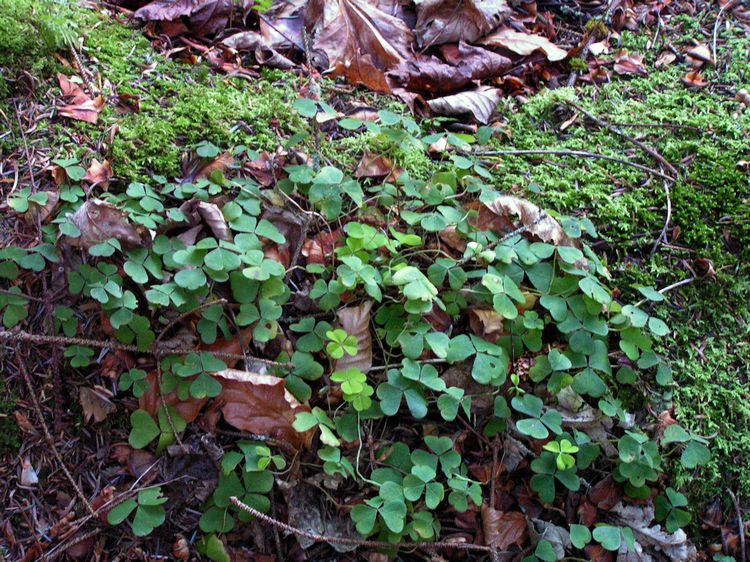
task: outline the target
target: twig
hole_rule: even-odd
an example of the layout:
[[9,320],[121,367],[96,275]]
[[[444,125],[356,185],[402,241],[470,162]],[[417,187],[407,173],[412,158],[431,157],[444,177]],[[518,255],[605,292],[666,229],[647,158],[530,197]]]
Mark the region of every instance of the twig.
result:
[[[693,276],[674,283],[663,288],[658,290],[657,293],[663,294],[668,292],[674,289],[682,286],[687,285],[697,280],[699,277]],[[634,306],[640,306],[650,299],[644,298],[636,303]]]
[[666,198],[667,211],[664,225],[659,235],[654,242],[653,246],[649,255],[650,260],[656,252],[659,246],[662,242],[666,242],[666,235],[669,224],[671,220],[672,210],[671,200],[669,183],[667,181],[663,181],[663,186]]
[[728,10],[733,9],[735,5],[740,1],[738,0],[730,0],[729,2],[720,8],[715,21],[712,33],[712,59],[718,73],[719,73],[718,60],[717,43],[718,29],[724,13]]
[[[151,347],[144,351],[135,345],[127,344],[111,341],[96,340],[83,338],[34,334],[23,331],[16,331],[0,330],[0,340],[25,341],[41,344],[64,345],[78,345],[92,347],[101,349],[108,348],[129,352],[150,354],[156,357],[166,354],[179,355],[186,355],[200,351],[195,349],[171,349],[164,347],[157,348]],[[269,365],[284,368],[290,368],[294,366],[289,362],[280,362],[262,358],[247,356],[248,359]],[[220,358],[237,359],[241,360],[246,358],[241,354],[216,351],[212,351],[211,354]]]
[[625,133],[613,125],[604,121],[586,110],[574,102],[568,100],[569,105],[593,121],[598,125],[605,128],[614,134],[626,140],[641,149],[661,163],[671,173],[676,177],[679,173],[676,168],[659,153],[659,152]]
[[323,542],[370,548],[384,548],[391,549],[395,546],[406,549],[422,549],[432,551],[446,549],[455,549],[482,552],[491,552],[491,547],[487,546],[468,543],[438,542],[410,542],[395,544],[383,541],[377,541],[363,540],[343,537],[320,535],[291,526],[267,515],[241,502],[238,498],[233,496],[229,501],[237,508],[256,517],[266,523],[292,534],[305,537],[317,542]]
[[95,517],[95,511],[71,474],[56,447],[47,425],[44,419],[43,414],[32,385],[28,371],[26,369],[23,359],[19,357],[17,364],[21,373],[28,391],[33,407],[42,427],[47,442],[53,454],[60,465],[63,472],[73,487],[76,494],[85,506],[91,515]]
[[488,156],[515,155],[515,156],[530,155],[574,156],[579,157],[605,160],[629,166],[669,181],[674,183],[674,178],[652,168],[623,159],[585,151],[575,150],[528,149],[518,150],[508,149],[510,150],[498,150],[474,152],[473,155]]
[[[315,78],[314,71],[312,65],[312,49],[311,40],[305,28],[302,28],[302,36],[307,69],[310,82],[310,93],[312,98],[316,103],[316,109],[317,104],[320,100],[320,96],[321,90]],[[317,113],[310,118],[313,134],[314,148],[315,152],[313,156],[313,168],[316,172],[320,166],[320,126],[317,120]]]
[[739,503],[735,495],[728,487],[726,490],[732,500],[735,510],[737,521],[740,545],[740,562],[746,562],[746,553],[745,540],[744,523]]
[[24,129],[20,117],[20,112],[17,104],[14,100],[14,105],[16,112],[16,117],[19,127],[19,131],[21,135],[23,141],[24,147],[31,183],[33,190],[37,189],[36,188],[36,182],[33,171],[33,167],[28,145]]

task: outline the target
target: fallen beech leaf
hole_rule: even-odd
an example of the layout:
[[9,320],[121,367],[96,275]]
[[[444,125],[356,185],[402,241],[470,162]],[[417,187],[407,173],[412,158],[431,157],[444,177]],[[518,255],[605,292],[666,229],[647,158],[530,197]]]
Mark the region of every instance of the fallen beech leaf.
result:
[[334,366],[334,371],[343,371],[350,368],[359,369],[362,373],[366,373],[372,368],[372,338],[369,325],[370,321],[370,313],[374,301],[367,300],[356,306],[339,309],[337,315],[340,327],[345,330],[348,335],[354,336],[357,340],[357,353],[353,356],[346,354],[341,358],[337,360]]
[[313,47],[325,53],[333,76],[343,76],[350,82],[364,85],[373,90],[387,93],[391,91],[384,74],[385,71],[412,57],[413,34],[402,20],[380,10],[372,4],[364,0],[311,0],[308,9],[308,18],[313,21],[318,32]]
[[275,207],[271,207],[264,212],[261,218],[267,221],[276,227],[283,240],[279,239],[273,240],[271,238],[260,236],[263,243],[264,254],[268,258],[276,260],[286,268],[291,266],[291,260],[297,256],[292,255],[301,246],[303,233],[303,221],[290,211]]
[[616,485],[613,479],[610,476],[600,481],[589,490],[588,499],[597,507],[605,511],[612,509],[620,500]]
[[262,152],[258,159],[248,162],[244,166],[244,170],[250,174],[261,186],[266,187],[274,185],[277,181],[285,176],[283,168],[286,164],[286,159],[284,154],[272,154],[268,152]]
[[543,51],[550,62],[561,61],[567,57],[567,51],[556,45],[546,38],[540,35],[519,32],[509,28],[505,28],[497,31],[488,36],[481,39],[480,44],[506,49],[522,56],[527,56],[538,50]]
[[260,32],[266,44],[277,50],[286,51],[303,45],[302,30],[304,26],[307,0],[284,0],[273,2],[260,21]]
[[266,43],[264,38],[260,33],[253,31],[243,31],[221,40],[223,44],[232,49],[239,50],[251,51],[256,61],[260,64],[284,70],[295,68],[296,64],[279,53],[272,47]]
[[292,424],[298,412],[309,411],[309,407],[300,404],[285,388],[284,379],[269,375],[265,375],[230,369],[213,374],[222,383],[222,392],[216,400],[221,404],[220,408],[226,422],[238,429],[258,435],[266,435],[289,443],[296,447],[311,443],[313,431],[299,433],[293,429]]
[[643,64],[643,55],[629,55],[626,51],[622,50],[615,56],[615,60],[613,68],[617,74],[624,75],[635,74],[646,77],[648,74]]
[[688,540],[686,533],[681,529],[669,534],[658,525],[650,526],[654,518],[654,508],[651,503],[643,506],[633,505],[624,506],[621,502],[612,508],[612,512],[617,515],[621,523],[630,527],[635,535],[637,541],[645,547],[652,547],[672,561],[694,560],[696,555],[696,549]]
[[213,34],[223,30],[226,26],[232,11],[232,0],[156,0],[135,11],[134,17],[146,21],[162,21],[169,22],[184,16],[189,17],[189,28],[197,36]]
[[477,80],[490,79],[501,75],[506,71],[511,68],[512,64],[511,59],[484,48],[470,45],[462,41],[457,44],[441,45],[441,53],[447,62],[455,66],[463,65],[469,68],[471,72],[471,80]]
[[89,166],[83,179],[89,183],[91,187],[100,186],[105,190],[108,186],[109,181],[113,174],[112,168],[109,162],[106,160],[100,163],[97,159],[92,159],[91,163]]
[[386,182],[394,182],[404,171],[400,168],[396,168],[391,160],[387,157],[369,152],[365,152],[362,157],[358,165],[354,175],[358,178],[375,178],[382,179]]
[[106,240],[114,238],[121,242],[126,247],[139,247],[144,245],[141,230],[129,223],[126,214],[109,203],[96,198],[92,198],[84,202],[70,218],[73,223],[81,233],[77,238],[67,238],[70,245],[88,248]]
[[689,49],[686,54],[690,60],[691,65],[697,68],[701,67],[704,63],[711,64],[712,62],[711,53],[707,44],[698,44]]
[[461,41],[472,42],[485,35],[504,22],[511,15],[511,10],[505,0],[415,0],[415,5],[417,12],[417,20],[415,29],[418,44],[422,49],[428,46]]
[[102,110],[104,106],[104,100],[102,96],[98,96],[92,100],[81,88],[62,73],[58,73],[57,77],[64,97],[68,98],[69,104],[60,107],[58,112],[62,115],[70,118],[95,124],[98,119],[98,115]]
[[596,42],[589,45],[589,52],[594,56],[598,56],[602,54],[609,54],[609,48],[608,41],[605,40],[603,41]]
[[504,318],[492,309],[472,309],[469,313],[469,321],[472,331],[478,336],[489,341],[494,343],[500,336],[504,334]]
[[[532,224],[541,214],[541,209],[527,200],[512,196],[503,195],[484,205],[494,216],[495,221],[480,210],[478,222],[485,229],[489,227],[496,231],[503,232],[510,232],[521,226]],[[577,241],[568,237],[558,222],[550,216],[546,217],[527,230],[525,234],[530,235],[541,241],[559,245],[580,246]]]
[[441,95],[461,90],[472,82],[471,68],[464,64],[453,66],[446,64],[434,57],[425,57],[415,61],[405,61],[387,73],[388,81],[394,83],[394,87],[402,86],[410,92],[417,92],[429,94],[430,96]]
[[79,399],[83,412],[84,423],[89,423],[92,419],[97,423],[103,421],[112,413],[116,410],[116,406],[111,402],[112,393],[103,387],[97,385],[92,388],[82,386],[79,390]]
[[520,512],[505,512],[494,509],[485,504],[481,506],[482,522],[482,527],[486,544],[504,550],[512,545],[521,546],[525,540],[527,535],[527,527],[526,516]]
[[498,89],[486,86],[475,89],[448,96],[427,101],[428,106],[433,113],[440,115],[459,115],[472,114],[479,123],[486,124],[489,120],[500,98],[500,94]]
[[703,88],[709,84],[703,77],[699,71],[695,70],[689,72],[681,78],[682,83],[691,88]]

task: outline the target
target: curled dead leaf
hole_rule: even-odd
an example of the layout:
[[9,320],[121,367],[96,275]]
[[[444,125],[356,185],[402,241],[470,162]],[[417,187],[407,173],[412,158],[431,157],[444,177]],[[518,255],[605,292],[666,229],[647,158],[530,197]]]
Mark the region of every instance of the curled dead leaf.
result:
[[504,334],[504,318],[492,309],[472,309],[469,313],[469,321],[472,331],[478,336],[491,342],[495,342],[498,338]]
[[263,36],[259,33],[255,31],[243,31],[221,40],[225,46],[238,51],[251,51],[256,61],[260,64],[284,70],[286,70],[296,67],[295,63],[279,53],[271,46],[267,44]]
[[99,186],[105,189],[108,187],[109,181],[113,174],[112,168],[110,164],[107,160],[100,162],[96,159],[92,159],[90,164],[83,179],[89,183],[92,187]]
[[511,10],[505,0],[415,0],[417,19],[415,30],[418,44],[422,48],[432,45],[437,45],[459,41],[472,42],[485,35],[504,22],[511,14]]
[[155,0],[142,7],[135,12],[134,17],[141,20],[171,22],[182,17],[189,17],[189,29],[197,36],[213,34],[223,30],[226,26],[232,11],[232,0]]
[[333,231],[323,230],[312,238],[306,240],[301,249],[301,254],[306,257],[308,264],[323,264],[330,263],[333,258],[334,249],[343,245],[343,234],[341,229],[337,229]]
[[542,51],[550,62],[555,62],[563,60],[567,57],[567,51],[554,44],[548,39],[540,35],[519,32],[510,28],[506,28],[497,31],[488,36],[481,39],[480,43],[484,45],[505,49],[522,56],[527,56],[538,50]]
[[698,89],[706,87],[708,83],[703,77],[699,71],[695,70],[689,72],[681,78],[681,82],[688,87]]
[[179,209],[189,219],[190,224],[197,227],[201,221],[210,229],[214,237],[219,240],[232,241],[232,233],[219,207],[215,204],[192,199],[182,204]]
[[[510,232],[521,226],[527,226],[538,220],[542,212],[540,208],[528,201],[514,196],[503,195],[490,202],[483,203],[487,210],[491,211],[493,216],[489,216],[480,209],[478,224],[486,229],[490,228],[498,232],[505,233]],[[565,234],[560,224],[550,216],[546,216],[526,231],[525,235],[541,241],[559,245],[579,246],[577,240],[572,239]]]
[[746,107],[750,107],[750,94],[747,90],[743,88],[736,92],[735,98],[739,101]]
[[143,246],[147,235],[144,229],[131,225],[128,220],[126,213],[106,202],[96,198],[92,198],[84,202],[70,218],[71,222],[77,227],[81,234],[76,238],[66,238],[70,245],[88,248],[109,239],[116,238],[123,246],[131,248]]
[[471,114],[479,123],[486,124],[489,120],[500,99],[500,90],[487,86],[483,86],[475,90],[471,90],[427,101],[429,108],[434,114],[443,115],[462,115]]
[[643,55],[629,55],[626,51],[622,50],[615,56],[613,69],[617,74],[624,75],[635,74],[646,77],[648,74],[643,64]]
[[98,96],[93,99],[81,89],[81,88],[62,73],[58,73],[57,78],[64,97],[67,98],[67,104],[59,107],[59,113],[64,116],[77,120],[88,122],[94,124],[97,122],[99,113],[101,112],[104,106],[104,100],[102,96]]
[[512,64],[510,59],[497,53],[481,47],[470,45],[462,41],[457,44],[450,44],[441,46],[441,53],[447,62],[457,67],[460,65],[470,68],[470,76],[472,80],[479,80],[488,79],[499,76],[511,68]]
[[226,152],[213,159],[201,157],[197,155],[184,158],[182,164],[182,170],[183,176],[180,183],[191,183],[199,179],[207,179],[215,172],[223,172],[235,162],[230,152]]
[[362,157],[358,165],[354,175],[358,178],[382,178],[386,182],[394,182],[403,173],[403,169],[395,167],[392,161],[387,157],[369,152],[365,152]]
[[356,306],[339,309],[337,315],[340,327],[345,330],[347,334],[355,337],[357,341],[357,353],[353,356],[346,354],[335,362],[334,371],[341,371],[351,368],[358,369],[365,374],[372,368],[372,338],[369,325],[373,301],[367,300]]

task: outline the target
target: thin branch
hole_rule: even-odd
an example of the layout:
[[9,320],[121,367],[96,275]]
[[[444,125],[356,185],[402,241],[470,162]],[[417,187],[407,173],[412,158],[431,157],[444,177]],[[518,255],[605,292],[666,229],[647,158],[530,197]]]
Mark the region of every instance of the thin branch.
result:
[[498,150],[474,152],[473,155],[486,156],[491,156],[512,155],[516,156],[529,155],[571,156],[604,160],[626,165],[669,181],[676,182],[674,178],[652,168],[623,159],[586,151],[574,150],[533,149],[528,149],[516,150],[511,149],[507,150]]
[[[27,341],[40,344],[63,345],[78,345],[92,347],[101,349],[108,348],[129,352],[150,354],[158,357],[166,354],[179,355],[186,355],[201,351],[194,349],[171,349],[166,347],[154,348],[153,346],[144,351],[135,345],[123,344],[118,342],[98,340],[83,338],[34,334],[23,331],[16,331],[0,330],[0,340]],[[291,362],[280,362],[262,358],[248,356],[247,358],[267,365],[288,368],[292,367]],[[220,358],[237,359],[241,360],[246,358],[243,354],[215,351],[210,354]]]
[[718,58],[717,43],[718,29],[723,16],[726,11],[733,9],[735,5],[740,1],[738,0],[730,0],[728,3],[721,7],[718,13],[713,27],[712,36],[712,59],[718,74],[719,70],[718,65]]
[[625,133],[614,125],[606,122],[591,113],[572,101],[567,101],[568,104],[601,127],[605,128],[614,134],[621,137],[642,150],[664,165],[666,169],[676,177],[679,173],[676,168],[659,153],[659,152]]
[[238,498],[233,496],[229,500],[234,506],[243,511],[254,516],[263,522],[289,533],[305,537],[316,542],[323,542],[370,548],[384,548],[391,549],[395,546],[405,549],[422,549],[431,551],[447,549],[455,549],[488,553],[492,551],[492,547],[467,543],[439,542],[410,542],[395,544],[383,541],[377,541],[363,540],[344,537],[321,535],[294,527],[271,517],[241,502]]
[[737,519],[740,547],[740,562],[746,562],[746,549],[745,540],[744,523],[740,507],[737,498],[731,489],[727,488],[726,490],[730,497],[734,506]]
[[656,239],[649,255],[650,260],[656,252],[659,246],[662,242],[666,242],[666,235],[669,224],[671,220],[672,208],[669,183],[667,181],[663,181],[663,186],[666,198],[667,211],[664,225],[659,235]]

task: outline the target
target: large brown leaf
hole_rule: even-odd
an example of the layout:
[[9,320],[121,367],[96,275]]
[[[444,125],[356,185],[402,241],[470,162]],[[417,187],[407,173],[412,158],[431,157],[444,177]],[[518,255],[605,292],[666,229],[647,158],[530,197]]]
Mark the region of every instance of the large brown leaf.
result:
[[463,92],[427,101],[428,106],[433,113],[440,115],[445,115],[458,116],[470,114],[480,123],[487,123],[489,120],[500,98],[499,90],[491,87],[484,86],[477,89]]
[[457,44],[443,45],[441,48],[441,53],[447,62],[457,67],[464,66],[469,68],[472,80],[480,80],[493,78],[501,75],[512,67],[512,63],[510,59],[494,52],[480,47],[469,45],[463,42]]
[[372,368],[372,337],[369,327],[371,310],[373,302],[369,300],[356,306],[344,308],[337,311],[337,315],[340,327],[349,335],[355,336],[357,340],[357,353],[353,356],[346,355],[336,361],[334,371],[342,371],[351,368],[358,369],[365,374]]
[[458,91],[472,83],[472,72],[470,66],[460,63],[455,67],[444,63],[435,57],[423,57],[418,60],[403,62],[387,74],[388,79],[411,92],[418,92],[431,96],[442,95]]
[[70,118],[95,124],[98,119],[98,115],[102,110],[104,106],[104,100],[101,95],[93,99],[82,90],[81,88],[62,73],[58,73],[57,77],[63,95],[67,100],[69,104],[59,107],[60,114]]
[[285,0],[280,2],[275,0],[268,11],[263,14],[264,17],[260,20],[260,33],[268,46],[274,49],[286,51],[295,47],[299,49],[303,46],[302,33],[304,26],[307,0]]
[[543,51],[550,62],[554,62],[562,60],[567,57],[567,51],[559,47],[543,36],[527,33],[519,32],[509,28],[505,28],[497,31],[481,40],[482,44],[498,48],[503,48],[522,56],[527,56],[538,50]]
[[364,0],[311,0],[308,10],[308,15],[318,31],[313,49],[324,52],[334,76],[343,76],[350,82],[364,85],[373,90],[383,92],[391,92],[384,73],[404,61],[412,58],[411,44],[413,40],[412,32],[401,19],[386,13]]
[[303,411],[310,411],[309,407],[300,404],[285,388],[284,379],[269,375],[265,375],[230,369],[213,374],[222,383],[222,391],[217,399],[221,404],[221,411],[226,422],[240,430],[259,435],[266,435],[289,443],[296,447],[308,444],[312,438],[313,432],[299,433],[292,427],[296,414]]
[[223,30],[227,25],[232,9],[232,0],[155,0],[135,12],[134,17],[146,21],[172,21],[184,16],[189,17],[189,29],[197,36],[213,34]]
[[[482,227],[505,233],[510,232],[522,226],[530,225],[539,218],[542,212],[540,208],[527,200],[512,196],[503,195],[490,202],[484,204],[486,209],[491,211],[491,216],[481,209],[478,222]],[[553,217],[546,216],[528,229],[527,234],[538,240],[556,245],[562,245],[579,246],[578,242],[568,237],[564,232],[560,224]]]
[[521,546],[525,540],[527,535],[527,527],[526,516],[520,512],[505,512],[494,509],[483,503],[481,510],[482,518],[482,526],[486,544],[493,546],[502,551],[512,545]]
[[83,203],[79,208],[70,218],[71,222],[76,226],[81,233],[79,237],[66,239],[72,245],[88,248],[109,239],[114,238],[127,248],[142,246],[145,233],[138,228],[130,224],[126,214],[112,205],[96,198],[92,198]]
[[419,46],[423,48],[428,46],[461,41],[472,42],[485,35],[504,22],[512,12],[505,0],[415,0],[418,17],[415,32]]

